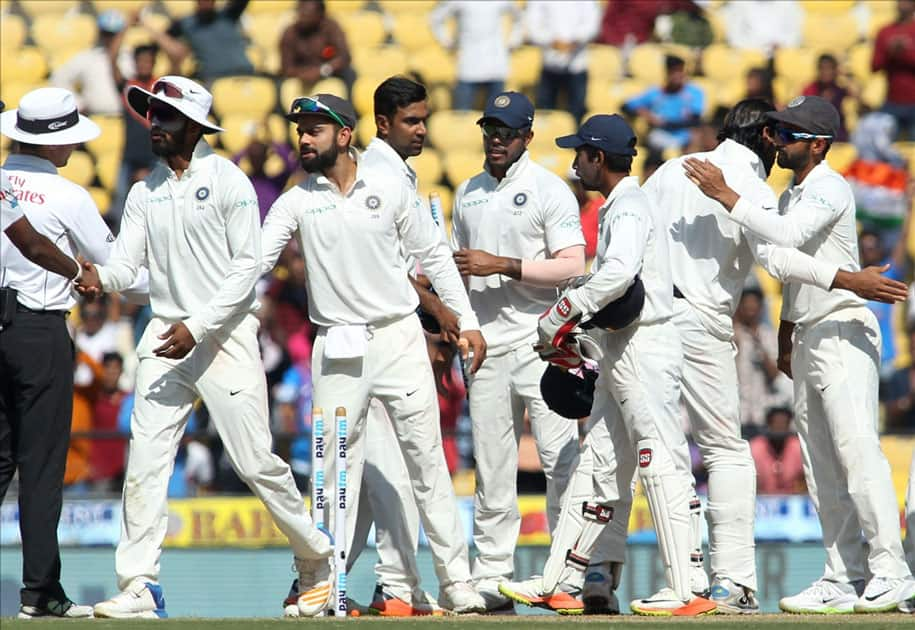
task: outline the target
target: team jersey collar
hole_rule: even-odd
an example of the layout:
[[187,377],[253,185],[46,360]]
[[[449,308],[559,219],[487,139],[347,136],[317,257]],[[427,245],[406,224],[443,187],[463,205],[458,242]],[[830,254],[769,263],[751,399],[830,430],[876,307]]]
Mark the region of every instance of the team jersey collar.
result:
[[351,190],[344,192],[338,190],[336,183],[332,181],[321,172],[311,174],[310,177],[315,185],[332,190],[344,196],[347,195],[358,187],[365,185],[363,178],[366,169],[361,168],[362,160],[360,152],[351,146],[347,152],[356,163],[356,173],[354,182]]
[[802,183],[796,185],[793,174],[788,190],[793,194],[798,194],[803,191],[807,185],[827,175],[832,170],[824,159],[810,171]]
[[13,153],[8,156],[3,166],[4,170],[17,170],[53,174],[58,174],[58,169],[48,160],[37,156],[26,154]]
[[372,150],[379,152],[379,155],[389,164],[395,168],[401,169],[415,186],[417,177],[413,168],[386,142],[380,138],[374,137],[370,142],[365,151]]
[[731,139],[726,139],[717,146],[712,152],[721,154],[730,161],[731,160],[746,162],[755,170],[757,174],[763,181],[767,180],[765,169],[760,158],[751,150],[745,146]]
[[[204,159],[210,156],[214,155],[214,151],[202,137],[195,147],[188,167],[183,173],[182,178],[196,174],[199,170],[205,166]],[[171,177],[176,177],[174,172],[163,157],[159,160]]]
[[521,155],[508,169],[505,176],[501,181],[497,181],[489,171],[488,165],[484,162],[484,169],[494,181],[496,189],[500,189],[505,187],[522,177],[530,160],[529,151],[526,149]]

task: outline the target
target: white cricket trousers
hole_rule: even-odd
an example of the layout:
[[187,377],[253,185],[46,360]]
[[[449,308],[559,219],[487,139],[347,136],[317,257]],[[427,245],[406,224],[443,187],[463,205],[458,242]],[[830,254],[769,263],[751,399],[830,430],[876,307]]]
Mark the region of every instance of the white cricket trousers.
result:
[[[706,515],[709,526],[709,550],[711,575],[718,578],[726,577],[751,590],[757,590],[754,525],[755,519],[756,470],[748,442],[741,437],[739,394],[736,364],[736,344],[731,340],[723,340],[711,334],[703,325],[696,312],[684,298],[674,299],[674,323],[679,331],[683,349],[682,397],[687,409],[694,439],[709,475]],[[691,469],[688,458],[685,464],[687,470]]]
[[138,361],[128,460],[123,491],[121,537],[116,554],[116,570],[119,588],[124,590],[136,577],[158,582],[162,544],[166,534],[168,517],[167,487],[187,419],[198,396],[206,405],[232,465],[238,475],[263,502],[280,530],[286,535],[296,556],[305,559],[325,557],[331,550],[327,538],[314,528],[287,464],[271,451],[272,443],[268,416],[266,379],[257,341],[258,321],[253,315],[248,315],[237,324],[204,339],[182,360],[157,358],[152,351],[163,342],[157,337],[173,323],[156,317],[150,321],[137,347]]
[[379,557],[375,570],[378,583],[383,584],[395,595],[409,602],[419,582],[419,573],[416,562],[419,531],[419,513],[414,499],[409,474],[400,449],[394,446],[397,442],[397,436],[382,403],[372,398],[367,415],[364,439],[364,464],[362,483],[354,533],[347,556],[347,565],[351,568],[363,551],[373,522],[375,527],[376,551]]
[[[313,350],[313,405],[324,409],[325,418],[332,418],[336,407],[345,407],[349,418],[347,465],[348,498],[346,514],[347,540],[353,540],[364,468],[364,437],[369,400],[374,397],[382,403],[390,418],[409,474],[413,494],[433,556],[437,577],[442,586],[470,579],[467,545],[443,451],[437,395],[423,332],[418,317],[411,315],[368,328],[365,356],[352,359],[329,359],[324,356],[326,329],[319,330]],[[325,421],[325,438],[335,443],[335,424]]]
[[823,578],[842,582],[867,579],[869,575],[887,578],[901,578],[910,574],[903,555],[898,508],[888,463],[880,447],[878,432],[878,392],[881,337],[875,316],[865,307],[840,310],[813,324],[795,328],[791,365],[795,395],[795,422],[801,443],[804,467],[809,492],[819,515],[827,559]]
[[514,571],[514,553],[521,526],[517,492],[518,448],[523,429],[525,408],[528,413],[541,464],[546,477],[548,525],[552,534],[558,520],[564,494],[578,449],[578,430],[576,422],[562,417],[550,410],[541,398],[540,381],[547,366],[534,351],[531,343],[524,343],[503,354],[488,357],[475,375],[468,375],[469,403],[472,425],[476,481],[473,537],[478,554],[473,561],[473,580],[511,578]]

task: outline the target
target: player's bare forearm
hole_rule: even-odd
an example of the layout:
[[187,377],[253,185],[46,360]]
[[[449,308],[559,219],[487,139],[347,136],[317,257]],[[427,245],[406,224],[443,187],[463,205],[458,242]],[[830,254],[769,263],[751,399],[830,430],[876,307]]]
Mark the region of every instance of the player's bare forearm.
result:
[[777,363],[779,370],[792,379],[791,360],[791,356],[793,349],[793,335],[795,323],[785,320],[781,320],[779,324],[778,333],[778,354]]
[[450,344],[456,344],[460,334],[460,328],[458,316],[446,306],[436,294],[431,291],[419,280],[408,277],[418,296],[421,308],[436,320],[441,330],[441,339]]
[[908,296],[908,288],[906,284],[881,275],[890,269],[890,265],[886,264],[882,266],[870,266],[858,272],[851,272],[839,269],[830,288],[849,290],[868,300],[890,303],[905,301]]
[[44,235],[36,231],[32,225],[27,219],[23,218],[14,222],[6,229],[5,234],[27,259],[45,269],[69,279],[75,278],[79,270],[78,263],[65,254]]
[[454,253],[454,260],[462,276],[487,276],[497,274],[504,275],[520,281],[522,274],[522,263],[521,259],[497,256],[481,250],[467,249],[461,249]]

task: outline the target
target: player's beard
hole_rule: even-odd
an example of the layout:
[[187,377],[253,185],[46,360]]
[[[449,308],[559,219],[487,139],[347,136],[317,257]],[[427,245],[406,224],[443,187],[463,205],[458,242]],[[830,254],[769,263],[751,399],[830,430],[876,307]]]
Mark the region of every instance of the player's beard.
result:
[[323,152],[319,151],[315,156],[307,159],[300,156],[300,164],[305,171],[309,173],[314,173],[323,171],[330,168],[335,164],[337,156],[337,148],[333,144],[329,149]]
[[809,144],[807,149],[808,150],[791,155],[782,149],[777,152],[777,164],[782,168],[790,170],[802,170],[808,165],[810,158]]
[[163,140],[159,142],[151,142],[151,149],[154,154],[160,157],[167,158],[176,155],[181,152],[181,148],[184,146],[188,129],[186,124],[179,131],[171,132],[163,132]]

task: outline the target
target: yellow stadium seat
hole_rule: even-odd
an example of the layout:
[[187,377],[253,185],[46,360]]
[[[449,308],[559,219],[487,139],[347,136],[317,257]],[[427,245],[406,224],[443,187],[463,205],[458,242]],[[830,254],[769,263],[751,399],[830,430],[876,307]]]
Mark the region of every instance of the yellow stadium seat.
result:
[[[729,90],[730,84],[725,83],[723,84],[706,77],[691,77],[688,82],[702,89],[704,96],[704,109],[702,115],[707,117],[714,112],[719,103],[726,106],[733,105],[737,101],[729,99]],[[737,84],[743,89],[742,80],[735,78],[733,82]]]
[[190,15],[196,11],[196,0],[169,0],[161,4],[172,18],[177,19]]
[[551,172],[564,179],[567,178],[573,161],[575,156],[574,152],[561,149],[554,144],[552,148],[542,145],[536,147],[530,146],[531,159]]
[[897,16],[895,0],[869,0],[866,5],[870,12],[867,28],[867,38],[872,41],[882,28],[894,22]]
[[224,148],[231,154],[237,153],[243,149],[254,139],[258,139],[264,142],[285,142],[289,140],[288,135],[289,121],[277,114],[270,114],[266,119],[242,114],[232,114],[224,117],[220,124],[225,130],[219,137]]
[[440,46],[434,45],[412,54],[408,60],[409,68],[421,75],[427,86],[440,83],[453,84],[456,79],[456,65],[453,55]]
[[711,44],[702,51],[702,65],[704,76],[719,82],[724,82],[736,76],[743,77],[750,68],[767,65],[765,56],[761,51],[735,49],[723,44]]
[[297,3],[296,0],[252,0],[247,6],[245,10],[245,15],[252,16],[259,16],[265,14],[270,15],[286,11],[294,11]]
[[609,82],[602,80],[596,82],[589,77],[588,89],[586,96],[587,109],[594,113],[619,113],[625,101],[645,91],[649,87],[645,82],[634,79],[625,79]]
[[[291,11],[265,12],[246,15],[244,22],[245,30],[251,41],[265,49],[278,48],[281,37],[286,28],[295,20],[295,13]],[[250,6],[262,3],[251,3]]]
[[801,0],[800,3],[807,14],[813,14],[818,19],[829,15],[846,14],[851,11],[856,3],[855,0]]
[[110,208],[111,198],[111,194],[103,188],[94,186],[88,188],[88,190],[101,215],[106,215]]
[[860,94],[861,101],[873,109],[878,109],[882,107],[886,100],[887,88],[887,81],[884,73],[874,73],[866,82],[862,87]]
[[780,195],[789,185],[793,176],[793,174],[791,170],[781,168],[777,164],[772,167],[772,169],[767,181],[770,187],[775,191],[776,195]]
[[237,77],[226,77],[215,80],[212,85],[213,103],[214,111],[220,116],[231,114],[243,114],[265,116],[276,108],[276,91],[273,81],[264,77]]
[[440,85],[427,86],[430,107],[434,111],[451,109],[453,94],[450,86],[439,84]]
[[444,167],[439,152],[432,148],[425,148],[420,155],[409,158],[408,163],[416,172],[418,181],[427,185],[437,184],[441,179],[444,171]]
[[374,92],[380,82],[378,78],[374,77],[367,77],[359,76],[354,83],[351,96],[351,101],[357,113],[361,116],[372,116],[374,109]]
[[342,79],[335,77],[329,77],[316,82],[312,88],[314,94],[332,94],[343,98],[347,98],[347,90],[346,85]]
[[437,44],[433,34],[426,14],[409,12],[411,13],[397,13],[394,19],[392,34],[394,41],[409,51],[417,50]]
[[139,11],[149,6],[148,0],[92,0],[93,7],[96,13],[100,13],[107,10],[119,10],[127,16],[134,12]]
[[622,55],[619,49],[615,47],[601,44],[590,44],[587,51],[588,57],[588,74],[589,80],[599,80],[614,81],[623,77],[623,60]]
[[535,86],[539,83],[542,65],[542,52],[539,46],[522,46],[512,52],[510,58],[510,68],[508,77],[507,88],[518,91]]
[[566,111],[554,110],[536,110],[533,127],[534,135],[531,146],[551,151],[556,149],[555,138],[560,136],[569,135],[575,133],[577,126],[574,117]]
[[20,0],[19,5],[22,10],[28,15],[34,18],[45,15],[53,15],[59,17],[65,13],[74,12],[79,9],[80,0]]
[[118,177],[122,162],[122,155],[119,153],[104,153],[97,158],[96,163],[96,174],[102,186],[110,192],[114,193],[118,184]]
[[858,82],[865,82],[872,75],[871,64],[873,53],[873,45],[869,42],[862,42],[852,47],[848,52],[846,59],[848,69]]
[[365,0],[325,0],[325,5],[327,14],[339,20],[343,16],[362,11],[365,4]]
[[662,46],[651,43],[637,45],[632,51],[628,60],[629,72],[635,79],[654,85],[662,83],[665,75],[665,53]]
[[347,97],[347,92],[345,83],[341,79],[334,77],[330,77],[321,80],[311,85],[307,85],[297,78],[288,78],[283,81],[280,86],[280,96],[279,109],[284,112],[288,112],[293,101],[298,97],[312,95],[322,93],[327,94],[331,94],[345,98]]
[[67,179],[85,188],[91,184],[95,177],[95,167],[92,159],[88,153],[81,151],[74,151],[71,155],[66,166],[59,169],[59,173]]
[[834,169],[840,173],[845,171],[857,157],[857,150],[853,144],[845,142],[834,142],[830,148],[826,156],[827,163]]
[[358,120],[355,131],[357,145],[363,148],[367,146],[376,135],[376,128],[373,116],[369,114],[361,116]]
[[704,15],[709,22],[712,30],[713,38],[712,42],[715,43],[725,42],[727,25],[723,13],[719,10],[711,10],[706,8]]
[[376,47],[383,44],[387,36],[386,29],[383,17],[380,13],[367,11],[360,11],[341,16],[340,24],[352,49],[363,47]]
[[80,50],[89,48],[95,43],[98,32],[96,22],[91,16],[84,14],[75,14],[62,17],[54,14],[49,14],[38,17],[33,21],[31,31],[33,40],[42,48],[50,53],[63,48]]
[[852,13],[830,14],[817,14],[807,14],[802,29],[802,37],[804,46],[821,52],[827,51],[842,55],[861,38],[857,18]]
[[394,15],[399,18],[402,14],[420,14],[424,16],[436,6],[436,0],[377,0],[377,3],[383,11]]
[[483,171],[484,156],[480,149],[475,151],[471,150],[463,151],[448,151],[444,158],[445,174],[452,186],[456,188],[464,181]]
[[463,151],[480,152],[482,148],[481,133],[475,122],[481,117],[481,112],[475,111],[441,110],[432,114],[427,122],[429,138],[436,148],[447,156],[452,151]]
[[86,143],[87,148],[97,160],[101,155],[111,152],[121,156],[125,140],[125,127],[123,118],[119,116],[92,116],[91,119],[100,127],[101,131],[100,136]]
[[4,80],[0,87],[0,98],[5,104],[7,109],[12,109],[17,107],[20,100],[26,93],[44,86],[42,83],[16,82]]
[[160,53],[157,57],[153,72],[153,75],[158,77],[170,74],[178,74],[182,76],[194,76],[196,67],[196,62],[192,55],[188,55],[182,62],[177,72],[172,69],[172,65],[167,55]]
[[408,67],[408,55],[402,47],[395,45],[389,45],[376,48],[364,47],[360,46],[352,50],[352,65],[357,75],[363,77],[376,77],[379,81],[390,76],[405,73]]
[[12,14],[4,13],[0,15],[0,48],[6,55],[6,51],[14,51],[20,48],[24,44],[28,31],[25,21],[21,16]]
[[41,50],[33,46],[24,46],[15,51],[7,50],[0,54],[0,79],[4,84],[18,82],[38,83],[47,77],[48,69],[47,63]]
[[774,57],[774,68],[777,76],[791,77],[795,83],[806,84],[815,79],[818,54],[815,50],[808,48],[777,48]]
[[777,105],[783,105],[787,103],[802,92],[806,84],[795,81],[789,76],[780,75],[773,78],[773,90]]

